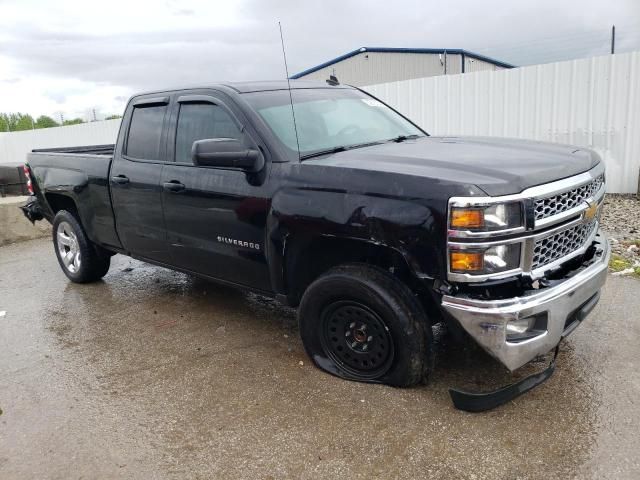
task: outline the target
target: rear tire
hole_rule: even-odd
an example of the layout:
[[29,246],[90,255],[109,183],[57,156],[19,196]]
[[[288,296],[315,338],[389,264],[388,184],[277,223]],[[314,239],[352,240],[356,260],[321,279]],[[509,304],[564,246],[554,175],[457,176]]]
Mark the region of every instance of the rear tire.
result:
[[306,352],[318,367],[330,373],[350,380],[381,383],[399,387],[408,387],[426,381],[432,368],[432,333],[424,311],[420,303],[406,285],[386,271],[369,265],[351,264],[333,268],[315,281],[308,287],[302,299],[298,313],[301,336]]
[[110,265],[110,255],[101,248],[93,244],[87,237],[82,227],[73,214],[65,210],[60,210],[54,218],[52,229],[54,248],[59,263],[66,276],[75,283],[86,283],[96,281],[103,277],[108,272]]

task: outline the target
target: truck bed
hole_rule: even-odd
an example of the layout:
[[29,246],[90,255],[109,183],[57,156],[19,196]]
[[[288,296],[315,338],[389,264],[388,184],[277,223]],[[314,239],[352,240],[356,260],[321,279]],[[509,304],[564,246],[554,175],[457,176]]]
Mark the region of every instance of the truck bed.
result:
[[33,178],[37,179],[35,192],[43,208],[42,214],[51,222],[56,211],[62,208],[67,209],[69,205],[75,206],[78,215],[90,239],[95,243],[112,247],[119,247],[120,243],[116,232],[109,185],[109,175],[114,145],[96,145],[90,146],[38,149],[29,154],[27,158]]
[[75,146],[69,147],[62,147],[39,149],[33,149],[32,153],[58,153],[81,154],[108,155],[113,155],[115,144],[106,144],[102,145]]

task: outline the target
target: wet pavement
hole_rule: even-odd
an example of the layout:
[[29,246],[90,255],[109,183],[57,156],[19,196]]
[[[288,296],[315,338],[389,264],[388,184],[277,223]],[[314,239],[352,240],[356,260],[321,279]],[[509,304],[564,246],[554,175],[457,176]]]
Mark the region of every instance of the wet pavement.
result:
[[[447,336],[439,334],[436,371],[429,385],[406,390],[343,381],[319,371],[307,360],[298,336],[294,311],[269,300],[116,255],[105,281],[89,285],[70,284],[58,267],[50,241],[34,240],[0,248],[0,320],[0,479],[45,478],[373,478],[640,478],[640,280],[610,277],[598,308],[562,347],[555,376],[537,389],[494,411],[476,415],[457,411],[450,405],[447,386],[486,388],[514,379],[481,351],[450,344]],[[526,368],[520,375],[545,367],[541,363]]]

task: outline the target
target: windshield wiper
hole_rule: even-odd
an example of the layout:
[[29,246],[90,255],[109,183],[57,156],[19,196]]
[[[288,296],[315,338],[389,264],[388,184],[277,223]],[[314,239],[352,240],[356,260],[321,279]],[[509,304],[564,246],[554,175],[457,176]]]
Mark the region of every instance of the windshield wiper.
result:
[[299,159],[303,160],[311,158],[345,151],[365,147],[385,143],[385,141],[376,141],[374,142],[368,142],[360,144],[356,144],[347,146],[337,146],[329,149],[318,151],[303,155]]
[[416,134],[412,134],[410,135],[398,135],[398,136],[388,140],[388,142],[391,142],[400,143],[409,139],[421,138],[421,135]]
[[339,146],[324,150],[314,152],[309,154],[302,155],[300,158],[302,160],[319,156],[335,153],[346,151],[348,149],[344,146]]

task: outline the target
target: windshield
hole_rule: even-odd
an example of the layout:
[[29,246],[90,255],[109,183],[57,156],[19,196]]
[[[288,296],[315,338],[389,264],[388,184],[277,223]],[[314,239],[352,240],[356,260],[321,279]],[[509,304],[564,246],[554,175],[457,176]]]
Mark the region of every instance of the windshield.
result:
[[[422,131],[398,114],[377,100],[355,89],[317,88],[319,89],[295,89],[291,91],[293,99],[300,154],[302,158],[338,149],[354,147],[409,137],[426,135]],[[290,150],[297,155],[298,149],[292,117],[289,91],[284,90],[248,93],[243,96],[267,124],[279,140]]]

